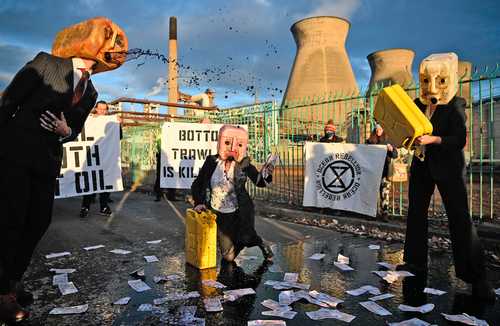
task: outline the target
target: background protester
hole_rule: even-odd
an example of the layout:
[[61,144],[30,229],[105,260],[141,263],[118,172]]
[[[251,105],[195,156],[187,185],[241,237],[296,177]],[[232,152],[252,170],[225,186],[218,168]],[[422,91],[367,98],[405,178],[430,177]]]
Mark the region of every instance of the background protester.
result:
[[388,173],[389,167],[391,160],[397,158],[398,153],[394,146],[388,143],[386,135],[381,125],[376,124],[371,133],[369,138],[366,140],[366,144],[387,145],[387,154],[383,169],[382,176],[379,193],[379,204],[378,206],[379,214],[377,214],[383,221],[387,221],[389,214],[389,196],[391,187],[391,183],[388,179]]
[[[124,61],[123,51],[127,50],[128,46],[126,37],[122,30],[110,20],[103,17],[97,17],[69,27],[59,32],[53,44],[52,55],[41,52],[18,72],[4,92],[0,102],[0,190],[0,203],[3,211],[0,220],[0,321],[12,322],[27,319],[28,313],[20,305],[27,305],[33,301],[32,294],[24,290],[21,280],[30,262],[34,249],[50,225],[56,180],[62,164],[62,143],[73,140],[77,137],[97,99],[97,93],[89,78],[93,74],[118,68]],[[106,39],[100,36],[105,35],[105,31],[115,36]]]
[[333,122],[333,119],[330,119],[325,126],[324,131],[324,136],[320,138],[319,142],[326,143],[339,143],[344,141],[344,139],[336,134],[336,127]]
[[[271,260],[273,256],[272,250],[255,231],[255,211],[253,203],[245,187],[248,177],[258,187],[264,187],[272,181],[272,169],[269,173],[268,179],[264,180],[255,167],[251,163],[247,154],[248,134],[246,130],[240,127],[225,125],[219,130],[218,155],[208,155],[202,167],[192,185],[191,190],[196,211],[201,212],[209,207],[217,216],[218,238],[219,247],[224,260],[231,263],[243,248],[247,247],[258,246],[266,260]],[[207,199],[207,190],[211,194]]]

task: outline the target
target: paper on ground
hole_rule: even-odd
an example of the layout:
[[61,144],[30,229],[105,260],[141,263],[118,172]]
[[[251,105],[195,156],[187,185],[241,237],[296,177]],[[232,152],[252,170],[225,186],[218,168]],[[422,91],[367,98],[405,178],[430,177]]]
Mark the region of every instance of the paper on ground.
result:
[[256,293],[252,288],[246,288],[242,289],[228,290],[223,292],[224,294],[224,299],[230,301],[234,301],[243,296],[250,295],[252,295]]
[[375,245],[371,244],[367,247],[371,250],[378,250],[380,249],[380,245]]
[[296,301],[295,299],[294,292],[294,291],[289,290],[291,291],[282,291],[279,295],[279,304],[284,305],[289,305]]
[[381,316],[385,316],[392,315],[392,313],[387,310],[376,303],[372,301],[363,301],[365,302],[360,302],[360,305],[371,312]]
[[349,257],[343,255],[339,253],[337,257],[337,262],[342,264],[349,265],[350,262]]
[[188,300],[188,299],[200,297],[200,296],[199,292],[195,291],[191,291],[193,292],[183,293],[173,293],[169,294],[165,297],[154,299],[154,304],[156,305],[160,305],[165,303],[169,301],[184,300]]
[[319,260],[323,259],[326,255],[321,253],[317,253],[313,254],[313,255],[309,257],[309,259],[314,260]]
[[439,296],[444,294],[447,292],[445,291],[440,290],[436,289],[430,288],[425,288],[423,292],[428,294],[437,295]]
[[72,273],[76,271],[76,269],[60,269],[52,268],[48,271],[53,272],[56,274],[68,274]]
[[403,277],[413,276],[415,275],[407,271],[396,271],[390,270],[388,271],[373,271],[371,272],[377,275],[387,282],[392,283]]
[[350,266],[343,263],[335,262],[334,263],[335,266],[343,271],[352,271],[355,269],[351,267]]
[[293,295],[293,300],[296,301],[303,299],[304,299],[313,304],[317,305],[321,307],[327,308],[329,307],[328,304],[325,303],[312,297],[307,291],[300,290],[300,291],[295,292]]
[[389,270],[395,271],[397,266],[386,262],[377,262],[378,265],[383,267]]
[[151,289],[146,283],[141,280],[129,280],[128,282],[129,286],[137,292],[143,292]]
[[62,252],[60,253],[52,253],[45,256],[47,260],[48,259],[57,258],[59,257],[68,256],[72,254],[69,252]]
[[87,251],[93,250],[101,248],[103,248],[106,246],[102,245],[96,245],[94,246],[86,247],[82,248]]
[[292,282],[279,282],[275,284],[274,284],[273,288],[277,290],[284,290],[294,288],[306,290],[310,288],[310,286],[311,285],[307,284]]
[[118,300],[113,303],[115,305],[127,305],[131,299],[131,297],[124,297]]
[[72,281],[67,283],[62,283],[58,284],[58,287],[62,295],[66,295],[76,293],[78,292],[78,290]]
[[67,283],[69,282],[68,278],[68,274],[57,274],[53,276],[53,285],[55,286],[59,284]]
[[261,304],[265,307],[272,310],[284,311],[288,311],[293,310],[291,309],[293,308],[288,305],[282,305],[278,302],[271,299],[267,299],[261,302]]
[[358,296],[368,292],[373,295],[380,295],[381,293],[379,289],[373,286],[369,285],[365,285],[357,289],[345,291],[347,293],[354,296]]
[[500,288],[499,288],[495,290],[495,293],[500,296]]
[[441,313],[444,317],[446,319],[450,321],[463,323],[468,325],[479,326],[489,326],[489,324],[484,320],[479,319],[473,316],[469,315],[465,313],[458,315],[451,315],[443,313]]
[[286,282],[297,282],[298,280],[298,273],[285,273],[283,281]]
[[271,311],[264,311],[263,310],[262,315],[271,316],[289,319],[292,319],[296,316],[297,312],[293,311],[282,311],[284,310],[279,311],[273,310],[269,310]]
[[88,304],[84,304],[84,305],[65,307],[54,308],[48,313],[54,315],[73,314],[78,314],[86,312],[88,309]]
[[206,312],[216,312],[223,311],[223,308],[221,303],[220,298],[214,297],[212,298],[207,298],[203,299],[204,304]]
[[150,244],[158,244],[162,242],[162,240],[155,240],[153,241],[148,241],[145,243]]
[[202,284],[209,287],[218,288],[220,289],[228,287],[223,284],[217,281],[213,280],[202,280]]
[[329,306],[334,308],[338,305],[344,302],[344,301],[337,298],[324,293],[319,292],[315,290],[309,292],[309,295],[315,299],[325,303]]
[[388,326],[431,326],[431,324],[421,320],[417,318],[414,318],[400,322],[389,323]]
[[286,326],[286,322],[281,320],[254,320],[252,321],[248,321],[247,326]]
[[270,271],[268,272],[275,273],[279,273],[283,272],[282,268],[278,265],[274,264],[275,265],[270,266],[268,270]]
[[397,307],[402,311],[409,312],[418,312],[423,314],[431,311],[434,309],[435,305],[431,303],[417,307],[409,306],[407,305],[401,304]]
[[384,293],[386,294],[382,294],[374,297],[369,298],[369,300],[373,301],[377,301],[386,299],[391,298],[396,296],[390,293]]
[[144,256],[145,259],[147,263],[158,262],[159,262],[158,258],[155,256]]
[[131,253],[131,251],[129,251],[121,249],[115,249],[110,251],[111,253],[125,255]]
[[152,311],[152,307],[153,308],[151,304],[142,304],[138,307],[137,311],[144,312],[148,312]]
[[345,313],[338,311],[340,310],[333,309],[329,309],[321,308],[321,309],[314,311],[306,312],[306,315],[313,320],[320,320],[324,319],[331,318],[343,321],[349,323],[354,319],[356,318],[355,316]]

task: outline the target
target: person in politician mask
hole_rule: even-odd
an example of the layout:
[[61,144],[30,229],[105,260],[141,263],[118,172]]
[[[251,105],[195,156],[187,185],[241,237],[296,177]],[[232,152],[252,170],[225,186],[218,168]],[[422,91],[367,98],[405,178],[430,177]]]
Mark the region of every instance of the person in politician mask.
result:
[[[247,155],[248,135],[246,130],[237,126],[225,125],[219,130],[218,149],[218,154],[208,156],[191,188],[195,211],[200,212],[209,208],[217,215],[218,237],[218,243],[224,262],[232,262],[243,248],[256,246],[260,248],[266,260],[272,260],[273,254],[271,249],[255,231],[255,211],[253,203],[245,187],[248,178],[258,187],[265,187],[272,182],[272,169],[266,173],[259,173],[255,166],[250,163],[250,159]],[[207,189],[210,194],[207,199]],[[267,174],[267,178],[262,177]]]

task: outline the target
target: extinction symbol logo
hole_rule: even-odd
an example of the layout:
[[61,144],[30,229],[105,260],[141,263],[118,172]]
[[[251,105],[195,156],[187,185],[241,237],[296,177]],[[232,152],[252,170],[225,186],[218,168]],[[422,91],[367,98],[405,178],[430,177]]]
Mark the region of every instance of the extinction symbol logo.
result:
[[355,195],[360,188],[361,172],[361,167],[355,158],[349,153],[336,153],[326,157],[321,161],[316,170],[316,188],[319,195],[326,199],[336,201],[348,199]]

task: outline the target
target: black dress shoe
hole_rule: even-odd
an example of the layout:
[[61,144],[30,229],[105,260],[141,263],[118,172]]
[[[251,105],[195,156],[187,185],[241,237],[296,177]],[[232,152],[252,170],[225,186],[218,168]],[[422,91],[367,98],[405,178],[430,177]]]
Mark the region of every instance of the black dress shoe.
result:
[[106,206],[102,208],[99,213],[100,215],[108,217],[112,216],[113,213],[112,212],[109,206]]
[[269,245],[265,244],[262,244],[258,247],[260,248],[265,259],[265,260],[270,261],[272,261],[274,254],[272,250]]
[[492,303],[496,300],[496,295],[494,290],[490,283],[486,280],[483,279],[476,282],[472,284],[472,296],[482,301]]
[[79,213],[80,218],[87,218],[89,214],[89,208],[83,207],[82,207],[80,211],[80,215]]

